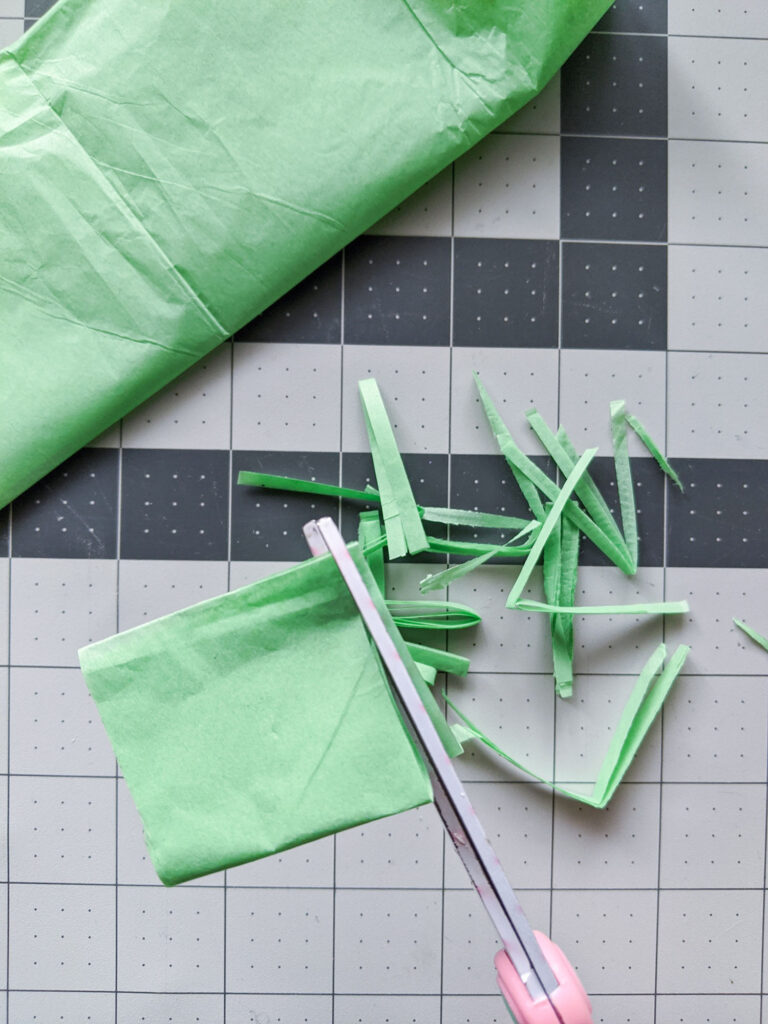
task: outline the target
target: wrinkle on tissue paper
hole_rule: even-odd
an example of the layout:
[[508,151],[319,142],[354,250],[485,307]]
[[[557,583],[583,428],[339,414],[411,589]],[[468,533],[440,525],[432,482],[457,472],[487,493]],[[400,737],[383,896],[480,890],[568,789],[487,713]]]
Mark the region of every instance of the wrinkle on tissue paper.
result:
[[422,0],[338,1],[228,0],[227,4],[200,0],[61,0],[23,37],[0,54],[0,174],[0,320],[4,330],[0,356],[0,507],[204,356],[536,95],[608,7],[611,0]]
[[[161,881],[170,885],[262,857],[335,832],[427,803],[432,795],[426,770],[402,721],[374,647],[333,559],[326,555],[81,649],[82,669],[143,822],[148,850]],[[351,550],[371,589],[376,586],[354,544]],[[413,675],[419,674],[398,636],[399,648]]]

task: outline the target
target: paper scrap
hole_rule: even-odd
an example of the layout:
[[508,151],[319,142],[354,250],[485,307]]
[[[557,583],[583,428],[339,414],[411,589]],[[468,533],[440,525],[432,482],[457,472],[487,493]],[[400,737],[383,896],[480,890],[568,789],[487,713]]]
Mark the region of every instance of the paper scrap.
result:
[[410,601],[386,601],[389,612],[394,623],[400,628],[432,630],[452,630],[469,628],[478,624],[481,620],[481,616],[468,606],[454,602]]
[[630,561],[636,570],[638,563],[638,532],[636,506],[627,437],[627,420],[624,400],[617,400],[610,403],[611,428],[614,457],[614,465],[625,544],[629,553]]
[[464,563],[454,564],[435,574],[430,574],[420,581],[419,587],[422,593],[444,588],[454,581],[467,575],[487,562],[493,557],[502,554],[509,554],[513,551],[520,556],[530,553],[531,544],[518,546],[513,549],[514,542],[533,530],[538,528],[540,524],[532,522],[512,538],[504,543],[495,547],[490,546],[488,550]]
[[389,557],[394,560],[408,554],[416,554],[427,549],[429,545],[389,419],[376,380],[368,379],[358,383],[379,492]]
[[637,435],[663,471],[681,491],[685,491],[683,485],[678,475],[652,439],[640,421],[634,415],[627,415],[626,420],[629,425]]
[[643,602],[626,605],[582,606],[567,606],[553,605],[533,600],[520,599],[513,605],[516,609],[524,611],[554,613],[571,616],[578,615],[662,615],[687,613],[690,609],[687,601]]
[[632,761],[670,690],[683,668],[689,649],[683,645],[678,647],[664,668],[666,649],[662,643],[653,653],[642,670],[625,706],[591,793],[586,794],[552,781],[532,771],[522,762],[500,748],[444,694],[447,704],[459,718],[463,729],[454,733],[461,743],[472,737],[480,741],[503,759],[562,795],[597,808],[603,808],[610,800]]
[[768,639],[753,629],[741,620],[734,618],[733,621],[737,626],[739,628],[755,642],[768,652]]
[[538,525],[536,521],[531,521],[520,518],[471,510],[463,510],[446,508],[424,507],[422,511],[422,516],[425,521],[453,525],[458,525],[489,529],[510,530],[520,531],[517,536],[523,535],[522,531],[529,532]]
[[432,666],[438,671],[445,672],[459,676],[466,676],[468,672],[470,663],[466,657],[450,652],[408,641],[406,647],[416,662]]
[[376,498],[370,492],[312,480],[306,480],[277,475],[251,471],[241,470],[238,474],[237,484],[241,485],[280,490],[365,501],[369,503]]

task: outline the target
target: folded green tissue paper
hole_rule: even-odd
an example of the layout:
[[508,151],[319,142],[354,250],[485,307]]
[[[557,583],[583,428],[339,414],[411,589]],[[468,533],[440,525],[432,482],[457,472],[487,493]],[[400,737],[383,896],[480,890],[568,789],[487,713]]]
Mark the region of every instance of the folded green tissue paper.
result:
[[335,832],[423,804],[433,797],[426,770],[399,715],[373,645],[331,556],[322,556],[233,592],[198,604],[80,650],[82,669],[143,822],[148,850],[161,881],[170,885],[262,857]]
[[610,0],[333,0],[61,0],[19,41],[0,54],[0,326],[0,507],[206,354],[536,95],[610,4]]

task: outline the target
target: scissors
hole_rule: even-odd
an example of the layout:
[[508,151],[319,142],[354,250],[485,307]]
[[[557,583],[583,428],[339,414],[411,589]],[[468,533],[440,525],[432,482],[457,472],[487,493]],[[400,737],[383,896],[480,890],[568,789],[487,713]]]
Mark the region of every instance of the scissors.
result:
[[435,805],[464,866],[497,931],[502,945],[495,958],[496,977],[504,1000],[516,1024],[593,1024],[591,1004],[568,958],[548,937],[532,928],[490,844],[409,674],[335,523],[328,516],[304,525],[304,534],[312,555],[331,553],[384,664],[399,702],[422,752],[432,784]]

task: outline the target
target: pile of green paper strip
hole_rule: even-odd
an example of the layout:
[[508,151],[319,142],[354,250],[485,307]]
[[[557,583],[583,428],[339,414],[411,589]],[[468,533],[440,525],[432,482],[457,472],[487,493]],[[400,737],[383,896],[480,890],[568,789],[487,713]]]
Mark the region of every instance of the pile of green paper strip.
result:
[[[589,449],[579,457],[562,426],[554,433],[535,409],[528,412],[527,421],[565,479],[561,486],[522,452],[504,423],[477,374],[475,380],[488,423],[532,514],[529,520],[472,510],[424,507],[416,503],[378,386],[371,378],[359,384],[377,485],[363,490],[246,471],[239,473],[239,484],[326,495],[378,505],[379,511],[361,513],[359,539],[382,593],[384,589],[384,548],[390,559],[431,551],[468,558],[422,579],[421,593],[441,589],[494,558],[524,560],[507,598],[507,608],[548,614],[550,620],[555,688],[559,697],[568,698],[573,692],[574,617],[580,615],[631,615],[680,614],[689,611],[686,601],[646,602],[628,605],[579,606],[575,604],[580,536],[584,533],[624,574],[633,575],[638,568],[638,531],[627,432],[630,427],[676,486],[683,488],[678,477],[638,419],[627,412],[623,400],[610,403],[615,470],[621,518],[621,529],[588,471],[596,449]],[[565,795],[602,808],[611,798],[683,666],[689,649],[680,645],[665,666],[666,649],[663,643],[651,653],[628,700],[591,794],[587,795],[538,777]],[[395,620],[402,628],[465,628],[476,623],[469,610],[445,601],[442,619],[429,602],[413,602],[408,616],[396,615]],[[512,538],[497,544],[457,541],[435,537],[425,531],[429,522],[514,532]],[[414,656],[431,682],[437,669],[464,676],[470,663],[447,652],[422,648]],[[453,732],[461,740],[476,738],[530,775],[530,769],[497,746],[444,694],[459,720]],[[522,598],[535,567],[542,563],[545,603]],[[401,601],[391,611],[403,611]],[[421,621],[414,611],[422,608]]]
[[0,53],[0,320],[4,332],[0,353],[0,508],[210,351],[534,97],[610,5],[610,0],[378,1],[186,0],[61,0],[16,43]]

